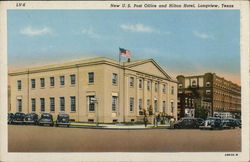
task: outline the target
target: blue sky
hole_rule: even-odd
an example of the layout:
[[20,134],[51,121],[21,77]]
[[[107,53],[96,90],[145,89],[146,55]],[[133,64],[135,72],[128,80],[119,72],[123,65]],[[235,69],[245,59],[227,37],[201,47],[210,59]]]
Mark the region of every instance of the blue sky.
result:
[[132,55],[132,60],[148,58],[152,58],[162,66],[172,75],[181,74],[199,74],[207,72],[214,72],[239,84],[240,82],[240,14],[239,10],[8,10],[8,62],[10,68],[27,67],[38,65],[92,57],[97,57],[101,56],[118,59],[119,47],[125,48],[130,50]]

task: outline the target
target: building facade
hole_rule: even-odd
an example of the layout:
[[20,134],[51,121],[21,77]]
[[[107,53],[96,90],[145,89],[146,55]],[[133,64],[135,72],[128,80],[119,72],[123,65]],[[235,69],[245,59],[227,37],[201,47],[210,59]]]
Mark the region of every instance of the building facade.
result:
[[[203,75],[185,76],[181,75],[177,76],[178,84],[178,98],[180,103],[178,108],[180,113],[181,112],[185,111],[185,107],[186,103],[186,99],[183,99],[183,95],[187,96],[191,92],[194,99],[194,107],[202,107],[208,110],[208,115],[211,116],[220,112],[231,114],[234,116],[239,116],[241,112],[241,87],[238,85],[229,81],[224,78],[219,76],[214,73],[206,73]],[[189,97],[184,97],[187,98]]]
[[[46,112],[51,113],[54,118],[60,113],[65,113],[69,114],[71,119],[78,121],[91,122],[122,122],[137,121],[140,119],[141,113],[144,109],[148,111],[151,106],[154,114],[164,112],[176,118],[177,116],[177,82],[170,77],[153,59],[142,60],[127,62],[118,62],[114,60],[106,58],[95,58],[91,59],[78,61],[52,65],[17,70],[9,72],[9,76],[11,89],[10,106],[10,112],[22,112],[27,113],[34,112],[38,114]],[[97,102],[92,102],[97,99]]]

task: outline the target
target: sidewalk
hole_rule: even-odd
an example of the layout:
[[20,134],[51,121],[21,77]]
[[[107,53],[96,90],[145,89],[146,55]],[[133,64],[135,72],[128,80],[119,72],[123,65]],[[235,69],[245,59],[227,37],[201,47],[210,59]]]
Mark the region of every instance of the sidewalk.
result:
[[157,126],[159,127],[154,127],[154,125],[150,124],[146,125],[148,126],[146,128],[145,125],[142,124],[138,125],[132,125],[116,124],[98,124],[98,125],[97,127],[96,123],[72,123],[71,122],[70,127],[87,128],[102,129],[126,129],[124,130],[132,129],[166,129],[170,127],[170,125],[164,125],[162,124]]

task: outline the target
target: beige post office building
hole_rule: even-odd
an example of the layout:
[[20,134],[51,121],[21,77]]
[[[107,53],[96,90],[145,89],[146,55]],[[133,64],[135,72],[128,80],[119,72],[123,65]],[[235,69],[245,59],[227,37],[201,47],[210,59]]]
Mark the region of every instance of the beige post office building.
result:
[[[69,114],[71,119],[78,121],[91,122],[123,122],[138,121],[140,119],[140,111],[147,110],[150,106],[153,110],[153,113],[164,112],[171,116],[177,118],[177,81],[173,80],[153,59],[149,59],[126,62],[120,62],[107,58],[94,58],[90,59],[77,61],[37,67],[16,70],[9,72],[10,94],[10,104],[9,112],[20,112],[29,113],[34,112],[39,115],[45,112],[51,113],[55,119],[59,113],[65,113]],[[97,103],[91,102],[97,98]]]

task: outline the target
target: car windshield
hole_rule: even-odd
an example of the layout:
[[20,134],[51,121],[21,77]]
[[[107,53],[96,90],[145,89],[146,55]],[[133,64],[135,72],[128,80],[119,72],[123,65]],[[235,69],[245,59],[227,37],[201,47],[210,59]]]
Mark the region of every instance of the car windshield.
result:
[[52,115],[45,114],[44,115],[43,113],[42,118],[49,119],[53,118],[50,116]]

